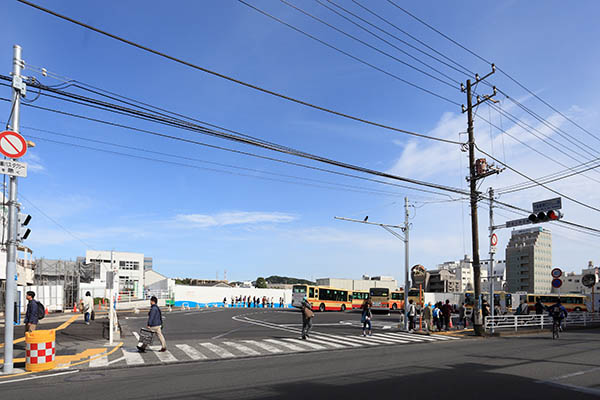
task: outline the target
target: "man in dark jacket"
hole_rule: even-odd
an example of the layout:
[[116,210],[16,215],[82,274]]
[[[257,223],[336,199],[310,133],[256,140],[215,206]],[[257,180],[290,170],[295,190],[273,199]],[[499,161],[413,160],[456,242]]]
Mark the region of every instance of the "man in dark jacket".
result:
[[543,314],[545,309],[545,307],[541,301],[541,300],[538,296],[535,306],[535,310],[537,315]]
[[[157,298],[153,295],[150,300],[151,304],[151,308],[148,315],[147,329],[148,329],[155,333],[158,337],[161,344],[161,348],[160,352],[166,352],[166,341],[162,333],[162,317],[161,312],[157,304]],[[140,352],[144,352],[146,347],[145,343],[144,345],[137,347]]]
[[314,317],[314,313],[312,310],[312,306],[310,302],[304,297],[301,304],[302,316],[302,339],[307,339],[309,336],[309,332],[312,326],[312,318]]
[[447,299],[445,303],[442,307],[442,313],[444,321],[445,330],[448,331],[450,328],[450,323],[452,311],[452,306],[450,305],[450,301]]
[[27,308],[24,320],[25,326],[25,332],[34,332],[38,323],[38,306],[37,302],[34,298],[36,294],[32,291],[28,291],[26,294],[26,298],[28,302]]

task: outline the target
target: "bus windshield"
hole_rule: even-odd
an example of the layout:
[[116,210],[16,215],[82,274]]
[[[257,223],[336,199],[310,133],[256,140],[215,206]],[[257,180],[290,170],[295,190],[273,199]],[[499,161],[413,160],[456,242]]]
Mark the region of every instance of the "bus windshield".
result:
[[303,285],[294,285],[293,288],[293,293],[306,293],[307,291],[307,286]]
[[389,289],[385,288],[371,288],[369,291],[371,297],[376,296],[382,296],[386,297],[389,296]]

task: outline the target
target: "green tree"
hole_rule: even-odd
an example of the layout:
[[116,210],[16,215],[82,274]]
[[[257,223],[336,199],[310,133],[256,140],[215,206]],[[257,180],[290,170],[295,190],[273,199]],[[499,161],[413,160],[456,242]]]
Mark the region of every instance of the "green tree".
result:
[[262,277],[258,277],[256,281],[256,287],[259,288],[267,288],[267,284],[266,280]]

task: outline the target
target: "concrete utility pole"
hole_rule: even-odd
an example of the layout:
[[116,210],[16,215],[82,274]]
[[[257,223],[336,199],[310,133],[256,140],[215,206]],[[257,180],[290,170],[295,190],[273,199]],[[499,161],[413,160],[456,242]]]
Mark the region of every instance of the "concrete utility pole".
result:
[[[375,225],[380,226],[390,233],[404,242],[405,246],[405,281],[404,304],[404,329],[408,332],[408,293],[410,288],[409,279],[409,229],[410,226],[409,221],[409,203],[407,197],[405,197],[405,219],[404,226],[392,225],[379,223],[369,222],[365,220],[358,220],[340,217],[334,217],[335,219],[366,224]],[[404,236],[393,230],[396,229],[402,229]]]
[[[494,313],[495,302],[494,293],[494,283],[495,279],[494,268],[494,257],[496,245],[494,243],[494,225],[493,212],[494,190],[490,187],[488,192],[489,196],[489,260],[490,266],[488,274],[488,278],[490,285],[490,314],[493,321]],[[493,323],[490,329],[490,333],[494,333]]]
[[[461,90],[466,91],[467,97],[467,105],[466,110],[463,105],[463,113],[467,111],[468,121],[468,130],[469,168],[470,172],[468,180],[470,184],[470,196],[471,218],[473,263],[474,287],[475,305],[473,310],[474,314],[474,331],[476,335],[483,335],[483,330],[481,308],[481,279],[479,249],[479,239],[478,222],[477,203],[479,198],[479,194],[477,190],[477,180],[484,176],[478,176],[476,169],[475,152],[475,146],[473,116],[473,108],[492,98],[497,93],[494,86],[494,94],[481,98],[477,95],[477,103],[472,105],[472,87],[470,78],[466,83],[466,90],[461,84]],[[495,72],[495,67],[492,63],[492,72],[481,78],[477,74],[475,77],[475,84],[485,79]]]
[[110,269],[112,272],[111,277],[112,281],[110,293],[109,312],[109,344],[112,345],[114,338],[114,322],[115,324],[114,318],[115,298],[114,294],[115,276],[116,272],[115,272],[113,256],[113,251],[111,251],[110,265]]
[[[14,310],[16,302],[17,282],[16,262],[17,254],[17,176],[10,176],[9,181],[8,222],[8,230],[5,301],[4,362],[3,373],[8,374],[13,372]],[[13,79],[12,84],[13,90],[12,113],[11,111],[10,129],[15,132],[19,133],[20,127],[20,99],[22,95],[22,89],[24,86],[21,75],[23,64],[21,57],[21,47],[18,45],[13,45]]]

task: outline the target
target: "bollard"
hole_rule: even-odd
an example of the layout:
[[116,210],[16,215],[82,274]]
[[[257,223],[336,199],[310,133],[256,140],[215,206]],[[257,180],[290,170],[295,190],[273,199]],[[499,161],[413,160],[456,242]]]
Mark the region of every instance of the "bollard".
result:
[[39,330],[26,333],[26,371],[35,372],[50,370],[56,367],[55,356],[56,351],[55,344],[55,330]]

